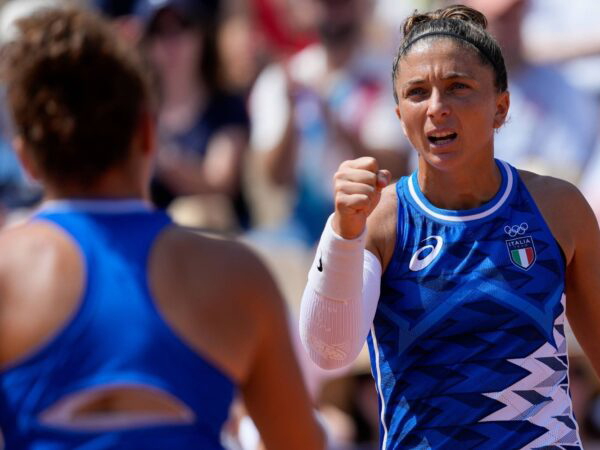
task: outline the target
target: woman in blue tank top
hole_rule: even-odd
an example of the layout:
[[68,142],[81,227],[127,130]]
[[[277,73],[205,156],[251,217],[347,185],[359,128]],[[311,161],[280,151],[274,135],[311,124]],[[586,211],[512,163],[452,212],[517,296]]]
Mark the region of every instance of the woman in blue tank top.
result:
[[567,182],[522,171],[494,158],[494,133],[506,120],[510,104],[505,64],[498,43],[485,31],[486,19],[480,12],[464,6],[452,6],[432,12],[412,15],[404,24],[404,38],[392,67],[396,110],[404,131],[419,155],[417,172],[386,188],[390,174],[369,157],[343,163],[335,177],[335,210],[323,234],[302,303],[301,334],[311,358],[325,368],[349,365],[367,339],[379,398],[381,448],[453,449],[458,448],[582,448],[570,398],[565,330],[565,315],[596,370],[600,373],[600,233],[597,222],[583,196]]
[[323,435],[313,416],[288,334],[284,304],[272,279],[256,256],[237,243],[206,238],[176,227],[165,214],[151,209],[147,200],[154,145],[154,125],[146,78],[137,58],[114,35],[114,31],[98,17],[73,9],[49,9],[23,20],[6,54],[8,94],[18,136],[16,148],[25,168],[44,185],[46,201],[29,222],[0,232],[0,427],[7,449],[223,449],[222,429],[234,398],[239,392],[267,448],[323,448]]

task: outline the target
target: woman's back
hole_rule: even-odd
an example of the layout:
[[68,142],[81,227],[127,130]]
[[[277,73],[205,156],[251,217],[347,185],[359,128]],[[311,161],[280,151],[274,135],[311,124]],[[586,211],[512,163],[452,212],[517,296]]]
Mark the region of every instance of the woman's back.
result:
[[[3,373],[3,427],[8,445],[35,447],[44,442],[66,447],[102,439],[103,445],[125,445],[129,442],[159,448],[165,445],[165,439],[182,447],[219,448],[220,429],[227,417],[234,392],[234,378],[220,369],[220,362],[232,360],[226,349],[214,361],[203,359],[198,348],[204,343],[172,328],[166,323],[152,292],[147,274],[148,268],[160,273],[164,263],[149,257],[162,233],[172,225],[164,213],[148,211],[141,202],[129,202],[88,202],[84,205],[59,202],[39,213],[28,227],[44,228],[52,237],[41,244],[57,257],[42,258],[42,267],[35,267],[41,256],[37,252],[28,264],[26,255],[21,262],[37,272],[32,282],[42,295],[36,296],[36,304],[56,313],[39,317],[47,335],[29,349],[11,357]],[[21,276],[3,286],[14,286],[15,301],[27,307],[17,289],[18,284],[27,282],[27,276]],[[8,333],[6,343],[31,336],[26,327],[23,333]],[[64,258],[74,270],[63,272],[62,277],[48,276],[62,270]],[[176,295],[171,303],[163,302],[166,312],[178,306]],[[69,292],[63,292],[56,284],[79,286]],[[202,329],[202,319],[195,319],[196,325]],[[59,310],[62,301],[71,306]],[[120,211],[111,213],[106,207]],[[177,322],[177,313],[170,318]],[[5,261],[7,267],[16,265]]]
[[[267,304],[279,294],[251,253],[237,244],[200,237],[174,227],[164,213],[147,210],[141,201],[114,201],[62,202],[53,202],[26,225],[4,232],[0,239],[1,323],[3,338],[0,347],[2,388],[0,422],[8,446],[38,448],[51,444],[63,449],[85,444],[103,448],[113,447],[162,448],[172,444],[180,448],[220,448],[220,433],[238,384],[246,396],[253,387],[273,382],[265,372],[262,379],[252,380],[272,313],[272,304]],[[284,359],[293,358],[292,349],[284,348]]]

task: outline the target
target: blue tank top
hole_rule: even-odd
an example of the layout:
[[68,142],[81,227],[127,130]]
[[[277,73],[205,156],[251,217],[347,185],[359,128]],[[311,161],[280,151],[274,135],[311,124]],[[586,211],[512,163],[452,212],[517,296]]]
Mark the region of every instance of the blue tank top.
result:
[[[159,233],[172,223],[163,212],[149,210],[140,202],[128,207],[127,202],[93,203],[87,211],[74,201],[43,209],[34,219],[48,221],[58,226],[74,240],[80,249],[85,264],[86,276],[83,298],[78,309],[61,331],[34,353],[0,372],[0,424],[8,449],[172,449],[220,449],[220,431],[227,417],[234,392],[234,384],[226,375],[201,357],[183,342],[165,322],[156,308],[148,287],[147,269],[149,253]],[[193,413],[193,420],[187,423],[176,423],[100,432],[68,429],[44,424],[39,415],[71,394],[110,385],[138,386],[155,388],[177,400]],[[113,212],[120,207],[123,212]]]
[[580,448],[578,429],[572,412],[567,373],[568,364],[564,326],[565,308],[563,297],[565,269],[564,256],[517,171],[504,162],[496,161],[502,175],[501,188],[491,201],[474,210],[454,211],[440,209],[431,204],[420,190],[416,173],[397,182],[398,216],[396,249],[382,278],[380,299],[368,341],[373,371],[380,400],[380,444],[383,449],[409,448],[456,449]]

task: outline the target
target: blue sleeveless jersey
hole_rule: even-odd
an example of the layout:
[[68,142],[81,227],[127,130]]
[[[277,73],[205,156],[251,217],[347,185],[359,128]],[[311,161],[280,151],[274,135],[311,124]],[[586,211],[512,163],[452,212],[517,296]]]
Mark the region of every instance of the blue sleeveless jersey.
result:
[[416,173],[397,182],[398,210],[397,243],[392,259],[382,278],[380,300],[368,340],[373,372],[380,398],[380,444],[383,449],[410,448],[429,449],[508,449],[531,448],[580,449],[580,441],[570,399],[567,370],[568,365],[564,327],[565,307],[563,299],[565,264],[562,252],[516,170],[504,162],[496,161],[502,175],[501,188],[491,201],[474,210],[456,211],[442,210],[432,205],[420,191]]
[[[33,219],[48,221],[58,226],[72,238],[80,248],[86,269],[84,294],[79,307],[72,318],[58,334],[31,355],[0,372],[0,427],[3,431],[7,449],[174,449],[221,449],[220,433],[234,395],[234,385],[228,377],[193,351],[167,325],[156,308],[149,290],[147,275],[148,256],[157,235],[172,223],[165,214],[141,208],[120,213],[96,211],[92,212],[67,207],[44,210]],[[186,407],[192,418],[189,422],[125,428],[103,431],[76,430],[47,424],[39,417],[70,394],[111,386],[137,386],[158,389]]]

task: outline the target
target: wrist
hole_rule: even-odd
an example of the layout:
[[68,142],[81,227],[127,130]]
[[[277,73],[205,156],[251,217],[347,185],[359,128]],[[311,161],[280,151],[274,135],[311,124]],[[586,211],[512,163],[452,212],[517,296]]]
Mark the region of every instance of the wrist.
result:
[[362,236],[366,229],[366,221],[363,217],[358,215],[355,217],[343,217],[336,211],[331,218],[331,226],[336,235],[347,240],[354,240]]
[[327,222],[318,247],[314,262],[309,272],[309,280],[317,293],[331,299],[345,301],[349,298],[353,298],[356,292],[362,292],[362,272],[366,230],[354,239],[346,239],[335,232],[332,223],[334,216],[332,215]]

